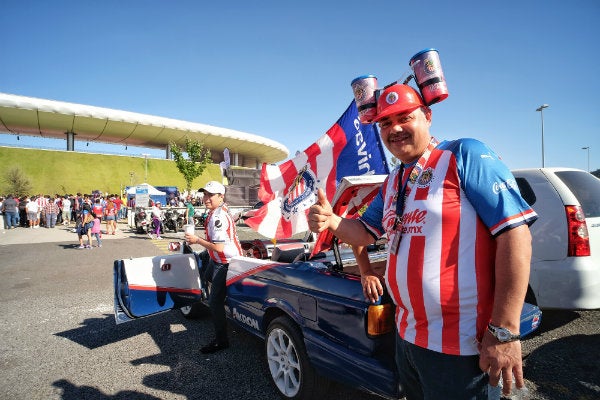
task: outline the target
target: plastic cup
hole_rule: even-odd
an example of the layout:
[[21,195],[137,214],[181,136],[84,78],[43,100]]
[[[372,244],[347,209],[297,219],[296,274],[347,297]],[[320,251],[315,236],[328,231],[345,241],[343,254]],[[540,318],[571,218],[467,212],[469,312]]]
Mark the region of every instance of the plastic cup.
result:
[[187,224],[183,226],[185,234],[189,234],[193,235],[195,232],[195,226],[192,224]]

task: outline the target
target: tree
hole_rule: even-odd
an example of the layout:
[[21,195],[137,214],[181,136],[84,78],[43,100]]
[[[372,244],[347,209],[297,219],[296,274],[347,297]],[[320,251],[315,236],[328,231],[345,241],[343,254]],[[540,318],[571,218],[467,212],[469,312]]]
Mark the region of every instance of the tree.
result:
[[[193,180],[202,174],[207,165],[212,162],[210,151],[207,147],[206,149],[203,144],[187,138],[183,149],[173,142],[170,143],[171,149],[177,168],[183,176],[187,185],[186,190],[190,194]],[[188,156],[187,160],[184,156],[184,151]]]
[[14,197],[19,197],[24,196],[29,194],[31,190],[31,185],[29,179],[25,175],[21,169],[17,167],[13,167],[7,171],[4,177],[4,181],[6,182],[6,193],[10,193],[14,195]]

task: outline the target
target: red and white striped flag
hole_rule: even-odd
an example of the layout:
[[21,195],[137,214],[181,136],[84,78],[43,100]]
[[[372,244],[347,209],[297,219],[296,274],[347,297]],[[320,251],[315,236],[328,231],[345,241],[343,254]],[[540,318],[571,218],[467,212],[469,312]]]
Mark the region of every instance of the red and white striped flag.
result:
[[315,204],[317,191],[320,187],[326,192],[328,200],[333,198],[338,183],[343,176],[389,173],[380,139],[374,125],[361,125],[354,100],[336,123],[320,138],[303,152],[278,166],[263,164],[262,169],[259,197],[265,204],[254,216],[246,220],[246,224],[259,233],[269,238],[281,239],[290,237],[297,233],[307,231],[308,225],[306,216],[311,205]]

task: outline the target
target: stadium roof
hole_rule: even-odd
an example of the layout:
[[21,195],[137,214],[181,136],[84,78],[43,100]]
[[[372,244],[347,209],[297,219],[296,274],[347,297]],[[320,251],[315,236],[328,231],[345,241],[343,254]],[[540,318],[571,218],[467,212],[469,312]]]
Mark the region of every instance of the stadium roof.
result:
[[264,137],[225,128],[149,115],[85,105],[0,93],[0,129],[10,133],[48,138],[56,138],[65,139],[67,131],[75,133],[75,140],[156,148],[166,148],[168,143],[172,141],[181,146],[187,138],[200,142],[213,151],[221,151],[228,148],[231,153],[236,153],[247,158],[254,158],[259,162],[273,163],[286,159],[290,153],[284,145]]

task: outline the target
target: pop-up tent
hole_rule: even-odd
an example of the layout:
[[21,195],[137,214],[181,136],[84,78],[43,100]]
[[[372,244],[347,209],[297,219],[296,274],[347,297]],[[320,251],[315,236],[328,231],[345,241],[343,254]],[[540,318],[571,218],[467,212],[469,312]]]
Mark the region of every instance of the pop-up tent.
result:
[[145,183],[135,186],[127,187],[126,190],[128,200],[136,196],[136,191],[138,187],[147,187],[147,191],[150,198],[153,202],[159,202],[163,205],[167,204],[166,203],[166,192],[161,191],[157,189],[152,185]]

